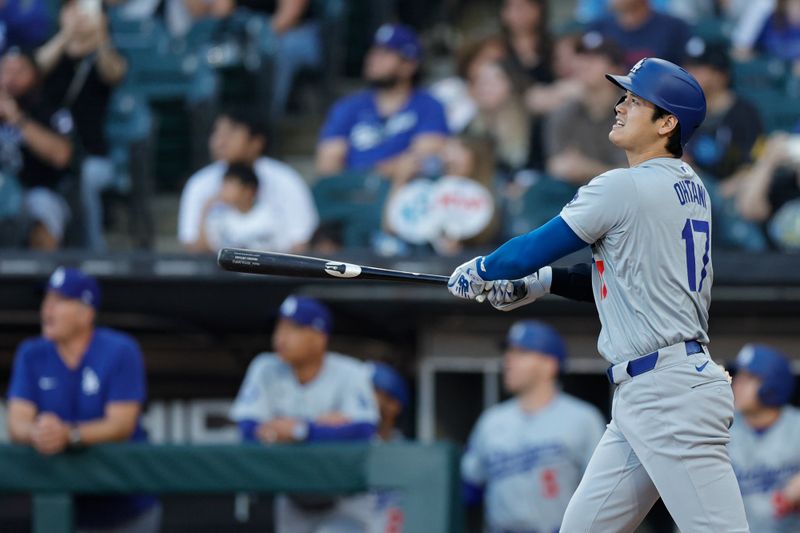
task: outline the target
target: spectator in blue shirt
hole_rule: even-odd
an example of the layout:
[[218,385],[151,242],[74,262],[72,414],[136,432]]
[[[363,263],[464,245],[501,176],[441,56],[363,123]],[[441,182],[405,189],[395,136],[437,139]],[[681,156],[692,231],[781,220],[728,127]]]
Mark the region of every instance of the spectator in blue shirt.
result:
[[[60,267],[51,275],[41,308],[42,336],[24,341],[19,347],[15,356],[8,394],[8,428],[12,442],[29,445],[44,455],[58,454],[71,447],[126,441],[146,442],[146,435],[140,423],[141,410],[146,398],[146,379],[141,351],[135,340],[120,332],[95,326],[95,317],[100,301],[100,291],[96,280],[77,269]],[[76,498],[77,527],[81,530],[153,532],[159,529],[161,509],[154,497],[135,495],[119,496],[81,496]]]
[[673,16],[653,10],[649,0],[610,0],[613,14],[590,24],[588,30],[597,31],[617,43],[625,52],[626,67],[630,68],[643,57],[659,57],[678,64],[683,59],[684,49],[691,35],[690,27],[682,20]]
[[[757,50],[767,55],[789,61],[800,62],[800,0],[780,0],[776,2],[775,10],[765,22],[756,40],[755,46]],[[795,68],[795,74],[800,69]]]
[[383,25],[376,33],[373,46],[366,59],[364,77],[371,88],[346,97],[337,102],[329,113],[321,134],[316,157],[317,170],[320,175],[329,176],[348,170],[374,172],[402,183],[416,175],[427,157],[439,153],[449,132],[442,105],[425,91],[416,87],[422,55],[421,47],[414,31],[403,25]]

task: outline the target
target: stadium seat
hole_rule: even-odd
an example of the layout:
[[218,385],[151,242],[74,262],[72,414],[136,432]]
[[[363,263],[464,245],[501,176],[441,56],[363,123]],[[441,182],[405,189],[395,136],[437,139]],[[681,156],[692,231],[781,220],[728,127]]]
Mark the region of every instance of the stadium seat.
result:
[[787,94],[781,90],[762,90],[758,91],[750,91],[746,93],[747,99],[755,105],[760,112],[764,127],[766,132],[781,131],[794,131],[797,125],[800,121],[800,100],[793,96]]
[[750,91],[773,90],[785,90],[788,74],[788,69],[785,62],[776,58],[758,57],[748,61],[736,61],[732,63],[731,77],[734,89],[746,96]]
[[730,45],[729,33],[730,29],[726,27],[722,20],[713,17],[699,20],[692,26],[692,35],[700,38],[707,43],[720,44],[726,46]]
[[508,218],[504,225],[506,236],[510,237],[525,233],[542,225],[558,214],[566,203],[573,198],[577,190],[576,186],[553,178],[546,175],[542,176],[518,198],[507,203],[505,216]]
[[135,245],[140,248],[150,248],[154,234],[154,222],[150,207],[152,191],[152,139],[154,128],[154,119],[144,95],[124,88],[115,91],[110,102],[106,124],[106,136],[109,144],[110,154],[115,167],[116,179],[114,194],[126,198],[130,215],[129,233]]
[[369,246],[372,235],[381,229],[384,205],[390,188],[389,181],[376,175],[352,172],[320,179],[311,189],[320,217],[320,225],[338,226],[342,228],[342,244],[346,247],[365,247]]

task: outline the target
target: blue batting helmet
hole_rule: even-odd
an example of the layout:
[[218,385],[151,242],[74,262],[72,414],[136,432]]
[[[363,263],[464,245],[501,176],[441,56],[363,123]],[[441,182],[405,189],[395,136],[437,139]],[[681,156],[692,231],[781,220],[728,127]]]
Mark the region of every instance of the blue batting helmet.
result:
[[778,351],[766,345],[754,344],[748,344],[741,349],[737,357],[736,364],[736,369],[746,371],[758,377],[763,381],[758,393],[758,397],[762,404],[766,406],[779,407],[789,402],[793,395],[795,387],[795,380],[788,359]]
[[554,328],[542,322],[534,320],[523,320],[513,324],[508,333],[506,341],[506,346],[520,349],[528,351],[536,351],[555,358],[558,362],[560,368],[563,367],[566,357],[566,347],[562,338]]
[[685,145],[706,116],[706,100],[703,90],[695,78],[684,69],[668,61],[658,58],[644,58],[634,65],[626,76],[606,74],[607,79],[618,86],[652,103],[678,118],[680,133],[681,146]]

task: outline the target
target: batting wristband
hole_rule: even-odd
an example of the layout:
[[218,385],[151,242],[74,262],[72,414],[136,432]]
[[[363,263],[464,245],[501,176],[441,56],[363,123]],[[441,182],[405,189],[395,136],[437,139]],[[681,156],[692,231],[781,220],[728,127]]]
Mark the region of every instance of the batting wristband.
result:
[[552,268],[552,282],[550,286],[550,293],[573,300],[587,302],[594,302],[594,298],[592,289],[591,266],[589,263],[582,263],[566,268]]

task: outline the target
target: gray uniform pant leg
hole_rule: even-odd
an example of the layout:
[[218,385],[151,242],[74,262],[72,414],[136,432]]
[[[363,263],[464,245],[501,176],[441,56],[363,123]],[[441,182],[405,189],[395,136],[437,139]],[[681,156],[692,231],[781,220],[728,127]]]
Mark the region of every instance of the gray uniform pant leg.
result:
[[[614,477],[619,478],[638,461],[641,465],[634,477],[640,486],[648,486],[641,481],[642,466],[682,533],[745,533],[749,532],[740,491],[726,450],[733,413],[733,395],[722,368],[712,362],[703,367],[709,356],[700,353],[673,364],[636,377],[617,386],[612,409],[612,422],[595,453],[582,481],[568,508],[562,529],[565,533],[619,531],[630,531],[643,517],[640,506],[619,502],[631,497],[634,481],[613,483]],[[625,440],[636,459],[624,456],[625,446],[616,439]],[[632,516],[623,516],[620,505]],[[649,500],[650,494],[646,492],[644,500]]]
[[634,530],[640,524],[659,496],[655,486],[628,442],[620,433],[613,418],[593,454],[582,479],[567,507],[560,531],[567,533],[612,532],[626,533]]

